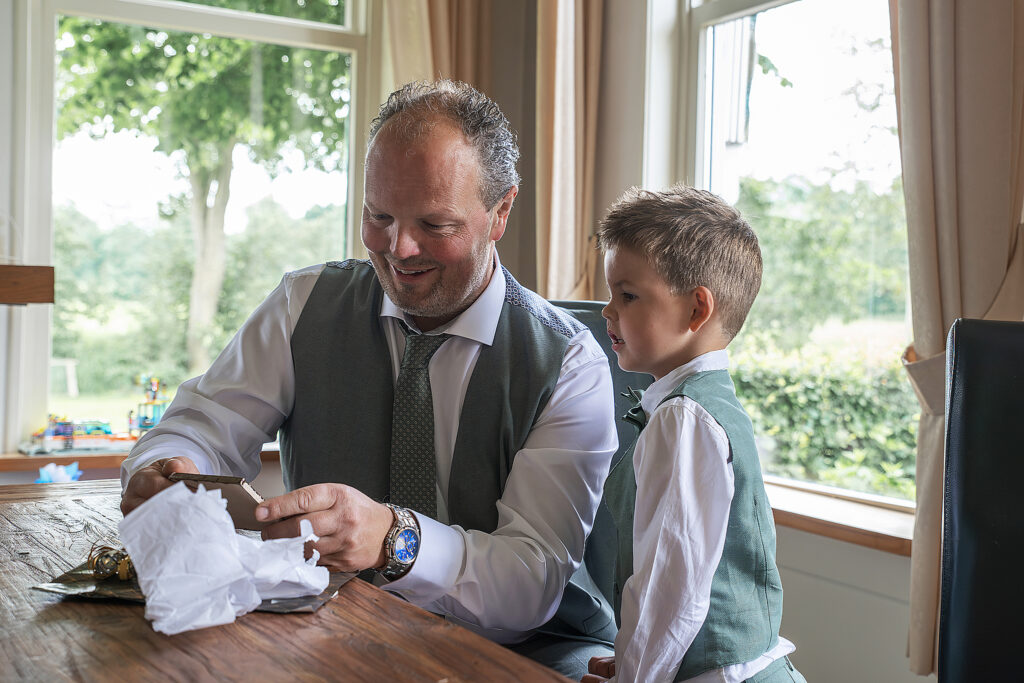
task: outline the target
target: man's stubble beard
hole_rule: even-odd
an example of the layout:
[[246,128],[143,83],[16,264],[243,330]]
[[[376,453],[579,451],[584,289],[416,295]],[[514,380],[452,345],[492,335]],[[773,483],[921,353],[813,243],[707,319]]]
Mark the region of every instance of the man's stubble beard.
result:
[[[386,294],[398,308],[413,317],[436,318],[453,317],[468,308],[476,299],[468,300],[471,295],[481,293],[488,275],[493,256],[491,252],[491,240],[484,240],[482,246],[474,252],[471,277],[464,287],[456,288],[457,283],[447,282],[444,277],[445,272],[441,271],[439,279],[422,298],[413,299],[401,284],[397,283],[392,276],[391,263],[382,255],[371,253],[371,260],[377,270],[378,278]],[[381,274],[381,268],[387,269],[386,277]],[[398,263],[404,269],[415,269],[414,265],[407,268]]]

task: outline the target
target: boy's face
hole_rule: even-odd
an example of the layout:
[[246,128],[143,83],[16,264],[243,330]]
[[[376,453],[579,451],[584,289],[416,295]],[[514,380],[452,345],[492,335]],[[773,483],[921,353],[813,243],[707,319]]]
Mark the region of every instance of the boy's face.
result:
[[608,330],[619,365],[623,370],[648,373],[658,380],[695,357],[693,334],[690,327],[695,301],[694,293],[674,294],[645,258],[633,250],[625,247],[609,249],[605,255],[605,274],[612,298],[601,312],[608,322]]

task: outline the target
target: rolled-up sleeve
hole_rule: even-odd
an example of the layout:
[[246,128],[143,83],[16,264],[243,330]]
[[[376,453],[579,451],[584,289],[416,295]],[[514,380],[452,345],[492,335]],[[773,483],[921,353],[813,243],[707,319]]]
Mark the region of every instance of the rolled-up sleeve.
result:
[[140,439],[121,467],[122,489],[137,470],[158,459],[179,456],[190,457],[202,473],[240,475],[252,480],[260,470],[260,453],[264,443],[275,440],[277,431],[293,405],[295,383],[290,344],[292,331],[322,268],[315,266],[287,274],[248,319],[204,374],[182,383],[159,423]]

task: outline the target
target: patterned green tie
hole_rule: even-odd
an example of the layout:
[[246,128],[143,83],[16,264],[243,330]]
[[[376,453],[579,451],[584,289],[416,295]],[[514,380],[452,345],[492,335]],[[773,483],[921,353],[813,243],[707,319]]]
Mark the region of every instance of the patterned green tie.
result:
[[431,357],[450,336],[445,334],[433,335],[418,334],[401,325],[406,337],[406,346],[394,392],[390,470],[390,502],[436,518],[436,461],[434,449],[434,421],[428,367]]

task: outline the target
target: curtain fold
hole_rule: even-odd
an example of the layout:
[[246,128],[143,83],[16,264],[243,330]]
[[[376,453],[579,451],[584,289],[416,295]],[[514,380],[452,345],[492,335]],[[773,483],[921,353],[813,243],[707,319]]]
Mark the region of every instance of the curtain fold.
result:
[[489,93],[491,68],[490,53],[485,38],[490,30],[491,0],[427,0],[429,8],[429,21],[432,38],[432,53],[435,77],[456,79],[471,84],[482,92]]
[[593,240],[594,225],[593,206],[603,3],[584,0],[552,0],[538,3],[537,96],[536,122],[537,138],[536,186],[538,290],[541,295],[553,299],[593,299],[596,295],[597,254]]
[[910,629],[907,647],[911,670],[924,676],[936,670],[941,537],[944,433],[945,341],[948,329],[957,317],[1024,320],[1024,239],[1021,235],[1024,188],[1022,134],[1024,102],[1024,0],[977,3],[964,0],[889,0],[909,247],[911,301],[914,341],[904,354],[905,367],[922,407],[917,450],[917,506],[911,563]]
[[432,52],[433,38],[431,34],[428,0],[387,0],[383,7],[384,21],[384,41],[381,91],[385,96],[403,84],[413,81],[433,79],[434,67]]
[[386,0],[384,7],[386,33],[385,38],[385,58],[390,68],[384,68],[385,93],[411,81],[449,78],[466,82],[485,93],[490,90],[491,56],[488,42],[491,20],[491,0]]

